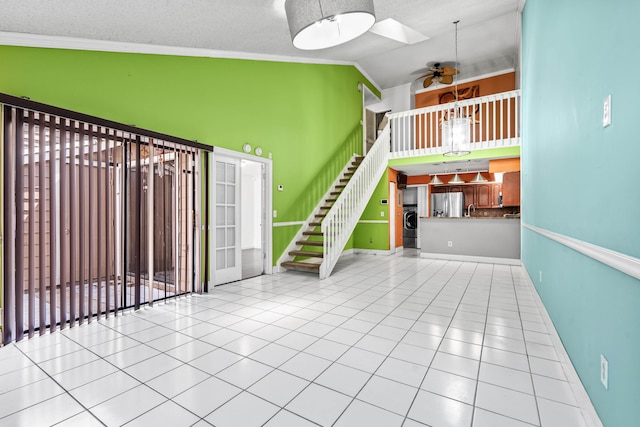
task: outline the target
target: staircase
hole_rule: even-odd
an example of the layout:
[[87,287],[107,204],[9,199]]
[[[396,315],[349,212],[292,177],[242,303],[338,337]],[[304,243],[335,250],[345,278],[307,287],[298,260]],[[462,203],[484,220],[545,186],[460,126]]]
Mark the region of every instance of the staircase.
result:
[[288,251],[288,254],[293,260],[281,262],[281,268],[319,273],[324,255],[324,244],[323,233],[321,230],[322,222],[359,167],[364,159],[363,157],[355,155],[350,161],[349,165],[345,168],[328,193],[325,197],[323,202],[316,210],[311,217],[302,228],[301,236],[296,236],[295,241],[296,249]]
[[364,158],[355,155],[345,167],[319,205],[310,216],[290,244],[278,263],[281,268],[313,272],[319,274],[320,280],[329,277],[377,185],[387,168],[390,151],[390,128],[388,124]]

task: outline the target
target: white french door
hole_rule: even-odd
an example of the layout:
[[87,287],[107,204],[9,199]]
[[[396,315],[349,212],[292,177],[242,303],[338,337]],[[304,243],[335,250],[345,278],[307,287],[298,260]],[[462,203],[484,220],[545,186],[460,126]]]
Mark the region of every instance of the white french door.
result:
[[215,232],[214,281],[215,285],[242,280],[240,225],[240,160],[232,158],[215,156],[215,207]]

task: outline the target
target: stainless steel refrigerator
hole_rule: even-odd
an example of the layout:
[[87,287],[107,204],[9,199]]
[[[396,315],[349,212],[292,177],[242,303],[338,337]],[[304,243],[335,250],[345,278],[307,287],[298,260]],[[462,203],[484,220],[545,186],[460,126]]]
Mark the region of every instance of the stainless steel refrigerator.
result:
[[437,193],[431,194],[431,217],[464,217],[464,194],[461,192],[455,192],[453,193]]

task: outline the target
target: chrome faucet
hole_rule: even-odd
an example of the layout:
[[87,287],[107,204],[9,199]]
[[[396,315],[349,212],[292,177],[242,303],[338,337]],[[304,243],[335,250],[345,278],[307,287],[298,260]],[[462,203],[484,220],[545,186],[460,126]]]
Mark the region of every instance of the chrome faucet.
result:
[[475,205],[471,204],[469,204],[468,207],[467,211],[467,215],[465,216],[470,217],[470,211],[473,206],[474,213],[476,212],[476,208]]

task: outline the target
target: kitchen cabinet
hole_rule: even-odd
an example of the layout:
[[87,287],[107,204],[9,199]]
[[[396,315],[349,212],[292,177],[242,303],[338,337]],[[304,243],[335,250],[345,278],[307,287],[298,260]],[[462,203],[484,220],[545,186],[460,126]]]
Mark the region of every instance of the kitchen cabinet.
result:
[[520,171],[514,172],[505,173],[503,176],[502,193],[503,191],[503,206],[520,206]]
[[492,184],[480,184],[476,186],[476,208],[489,208],[493,207],[491,198],[492,190]]
[[464,194],[465,202],[465,210],[472,203],[475,207],[476,205],[476,194],[475,185],[467,185],[462,188]]
[[445,186],[441,185],[435,186],[437,185],[432,185],[431,188],[431,193],[444,193],[448,192],[448,188]]
[[492,191],[491,202],[494,208],[495,207],[500,207],[499,200],[500,194],[502,191],[502,184],[497,183],[493,183],[495,184],[492,184]]
[[449,190],[449,192],[453,193],[454,192],[463,192],[463,186],[457,185],[451,185],[453,186],[448,186]]

